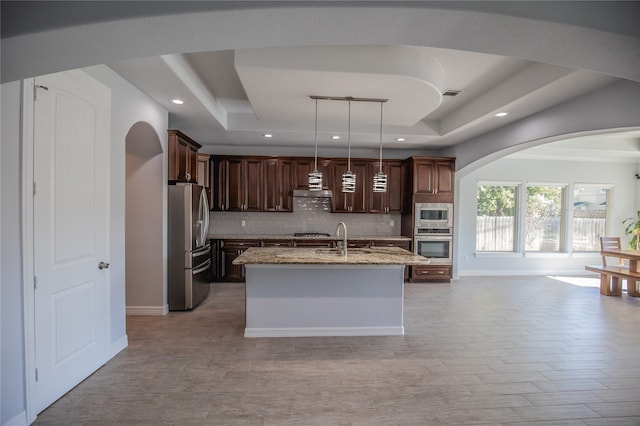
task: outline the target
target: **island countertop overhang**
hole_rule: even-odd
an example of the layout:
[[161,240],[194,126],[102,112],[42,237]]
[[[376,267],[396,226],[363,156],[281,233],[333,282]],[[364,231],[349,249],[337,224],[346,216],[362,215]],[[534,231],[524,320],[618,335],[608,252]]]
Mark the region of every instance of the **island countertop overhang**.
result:
[[240,265],[259,264],[326,265],[429,265],[429,259],[415,254],[407,250],[396,247],[349,248],[346,256],[339,254],[336,249],[316,248],[258,247],[252,247],[245,251],[233,261],[233,264]]

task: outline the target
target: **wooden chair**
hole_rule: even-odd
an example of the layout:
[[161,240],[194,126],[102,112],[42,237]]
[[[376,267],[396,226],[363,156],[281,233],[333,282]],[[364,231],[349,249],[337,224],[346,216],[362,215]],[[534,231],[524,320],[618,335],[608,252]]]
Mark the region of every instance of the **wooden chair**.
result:
[[[611,276],[610,281],[607,285],[606,289],[601,288],[601,294],[616,296],[621,295],[622,291],[621,281],[619,277]],[[601,237],[600,240],[601,250],[617,250],[621,249],[621,241],[619,237]],[[623,269],[628,267],[624,264],[624,260],[622,258],[618,258],[618,262],[615,266]],[[607,263],[607,256],[602,255],[603,266],[609,266]],[[628,282],[628,285],[635,284],[635,282],[632,283]]]

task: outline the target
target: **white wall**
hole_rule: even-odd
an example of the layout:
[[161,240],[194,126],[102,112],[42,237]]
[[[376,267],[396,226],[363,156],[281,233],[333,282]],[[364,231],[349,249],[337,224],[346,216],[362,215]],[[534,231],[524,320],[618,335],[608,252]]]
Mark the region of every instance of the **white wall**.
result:
[[17,81],[0,85],[1,109],[1,135],[0,150],[1,164],[0,173],[1,190],[0,233],[1,237],[0,256],[0,365],[1,384],[0,397],[0,424],[4,424],[22,414],[24,416],[25,400],[23,325],[23,302],[21,240],[21,152],[20,148],[21,132],[21,83]]
[[163,218],[166,184],[165,157],[162,144],[155,129],[147,123],[139,122],[132,127],[127,136],[126,144],[126,304],[128,313],[163,315],[168,312],[167,295],[162,285],[166,280],[166,270],[163,251],[164,244],[163,237],[164,233]]
[[483,253],[478,256],[475,252],[475,229],[477,205],[477,185],[479,181],[497,181],[520,182],[524,185],[528,182],[572,183],[601,183],[614,185],[611,218],[611,235],[623,235],[621,220],[637,211],[635,195],[639,182],[634,178],[636,163],[608,163],[584,161],[568,161],[560,158],[553,160],[509,159],[504,158],[493,162],[459,179],[457,190],[456,223],[456,275],[517,275],[559,273],[571,273],[584,274],[584,266],[589,263],[596,264],[602,261],[598,253],[554,254],[538,254],[525,255],[521,253],[504,255]]
[[[168,112],[156,104],[108,67],[102,65],[84,69],[91,75],[112,89],[111,168],[110,200],[111,216],[110,228],[111,298],[111,341],[116,353],[121,345],[122,339],[126,339],[125,318],[126,313],[125,278],[125,196],[126,174],[126,148],[125,143],[128,132],[136,122],[146,122],[155,129],[165,151],[167,143]],[[162,215],[162,259],[158,259],[155,267],[166,272],[166,190],[163,190],[163,210],[149,213]],[[164,294],[166,286],[166,273],[163,272],[163,281],[157,283],[156,296]],[[167,173],[166,156],[163,156],[163,174],[161,183],[166,189]]]

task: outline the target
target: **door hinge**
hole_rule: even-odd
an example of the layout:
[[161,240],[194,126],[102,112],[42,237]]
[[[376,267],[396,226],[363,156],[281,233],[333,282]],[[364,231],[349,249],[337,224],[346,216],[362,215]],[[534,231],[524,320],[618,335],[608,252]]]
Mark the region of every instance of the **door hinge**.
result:
[[38,280],[37,281],[37,276],[34,276],[34,290],[38,289],[37,288]]
[[35,372],[35,381],[38,381],[38,370],[36,367]]
[[48,87],[41,85],[35,85],[34,88],[34,101],[38,100],[37,99],[37,94],[38,90],[36,89],[40,89],[49,90]]
[[33,196],[37,195],[36,194],[36,182],[33,182]]

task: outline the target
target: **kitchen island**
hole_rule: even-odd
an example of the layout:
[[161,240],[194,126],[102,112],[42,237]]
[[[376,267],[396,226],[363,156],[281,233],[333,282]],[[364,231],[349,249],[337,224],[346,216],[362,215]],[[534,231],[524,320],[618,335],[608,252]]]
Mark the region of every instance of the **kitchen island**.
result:
[[279,247],[259,248],[255,247],[248,249],[234,260],[234,264],[244,265],[246,272],[246,312],[245,337],[341,336],[376,335],[404,335],[403,318],[404,265],[424,265],[429,263],[428,259],[398,247],[362,248],[350,248],[344,256],[339,249],[327,248],[285,248]]

